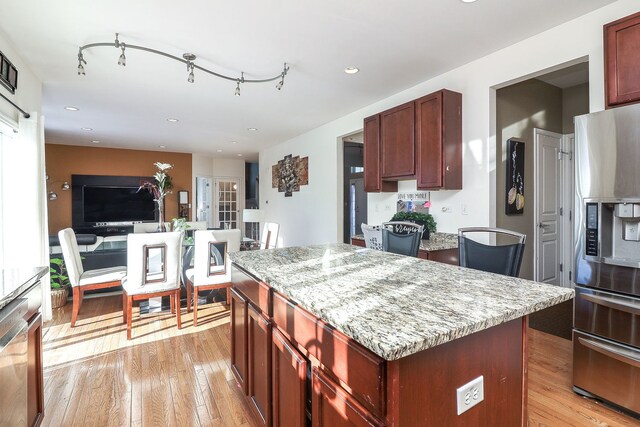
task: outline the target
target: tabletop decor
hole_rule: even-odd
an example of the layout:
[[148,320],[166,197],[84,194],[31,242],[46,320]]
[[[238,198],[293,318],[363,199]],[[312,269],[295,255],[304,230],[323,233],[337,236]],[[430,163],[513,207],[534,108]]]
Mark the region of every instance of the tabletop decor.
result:
[[68,287],[70,286],[70,282],[66,270],[65,264],[63,258],[50,258],[50,273],[51,295],[51,307],[54,309],[63,307],[66,304],[68,295]]
[[525,201],[524,194],[524,158],[525,154],[524,149],[524,141],[511,138],[507,140],[507,160],[506,193],[505,214],[510,215],[523,214]]
[[172,194],[171,190],[173,186],[171,178],[166,171],[167,171],[173,167],[173,165],[166,163],[156,162],[154,164],[158,170],[154,175],[154,183],[146,181],[141,185],[138,191],[142,189],[147,189],[153,196],[158,208],[158,213],[159,223],[157,231],[162,232],[166,231],[166,227],[164,223],[164,199],[167,194]]
[[272,188],[278,188],[278,192],[284,192],[285,197],[291,197],[294,191],[300,191],[300,185],[308,185],[308,157],[301,158],[298,156],[292,157],[291,154],[286,156],[275,165],[272,166]]
[[413,212],[398,212],[391,217],[391,221],[407,221],[415,223],[423,226],[424,228],[422,239],[427,241],[430,237],[430,233],[436,233],[436,222],[431,214],[427,213]]

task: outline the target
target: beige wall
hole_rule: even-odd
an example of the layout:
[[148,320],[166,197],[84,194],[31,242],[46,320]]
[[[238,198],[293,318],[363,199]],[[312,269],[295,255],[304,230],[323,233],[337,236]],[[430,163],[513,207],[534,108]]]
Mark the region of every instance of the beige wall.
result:
[[[498,90],[496,98],[497,125],[496,146],[496,227],[513,230],[526,234],[528,238],[522,265],[520,276],[529,279],[533,279],[533,256],[534,216],[533,205],[534,183],[534,148],[533,133],[534,128],[539,128],[555,132],[562,133],[563,127],[562,90],[558,88],[535,79],[531,79],[521,83]],[[505,202],[506,192],[505,188],[506,168],[506,141],[512,137],[525,141],[525,171],[524,175],[525,185],[525,201],[524,214],[505,216]]]
[[573,117],[589,113],[589,86],[588,82],[583,84],[563,89],[562,94],[563,134],[570,134],[574,133],[574,126]]
[[71,191],[62,191],[58,188],[61,180],[71,182],[71,174],[87,175],[136,176],[153,176],[156,171],[155,162],[171,163],[174,167],[169,173],[172,178],[173,186],[172,194],[167,195],[165,203],[166,221],[178,216],[178,191],[185,190],[192,194],[192,154],[92,147],[46,144],[45,148],[46,156],[46,168],[51,184],[56,186],[57,200],[48,202],[49,222],[49,234],[55,234],[61,229],[71,226]]

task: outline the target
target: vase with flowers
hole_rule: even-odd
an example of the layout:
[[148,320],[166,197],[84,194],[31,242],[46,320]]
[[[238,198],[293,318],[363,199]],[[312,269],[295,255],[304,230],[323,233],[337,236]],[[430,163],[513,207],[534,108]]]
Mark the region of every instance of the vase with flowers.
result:
[[149,191],[153,196],[158,208],[159,216],[158,214],[159,222],[157,231],[162,232],[166,231],[166,227],[164,221],[164,199],[167,194],[171,194],[173,186],[171,176],[166,172],[174,166],[167,163],[156,162],[154,164],[158,170],[154,175],[154,182],[145,181],[140,187],[138,191],[145,189]]

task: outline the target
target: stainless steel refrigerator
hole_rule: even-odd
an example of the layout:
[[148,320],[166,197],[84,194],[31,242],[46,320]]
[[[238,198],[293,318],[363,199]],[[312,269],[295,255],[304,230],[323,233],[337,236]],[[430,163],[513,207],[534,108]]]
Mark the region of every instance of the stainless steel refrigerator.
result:
[[575,209],[575,270],[576,296],[574,304],[573,356],[573,382],[576,393],[598,398],[632,412],[637,416],[640,412],[640,105],[633,105],[575,117],[576,204]]

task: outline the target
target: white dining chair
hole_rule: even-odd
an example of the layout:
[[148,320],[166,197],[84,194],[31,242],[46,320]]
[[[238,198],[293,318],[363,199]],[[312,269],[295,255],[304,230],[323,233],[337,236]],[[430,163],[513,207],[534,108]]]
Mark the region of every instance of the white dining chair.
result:
[[187,291],[187,311],[190,312],[191,302],[193,298],[194,326],[197,326],[198,318],[198,291],[203,290],[210,290],[226,288],[227,292],[227,305],[230,301],[231,267],[229,253],[239,251],[241,243],[241,232],[238,228],[229,230],[199,230],[195,232],[195,244],[194,267],[186,271],[187,281],[186,285]]
[[127,276],[122,279],[123,293],[123,320],[127,325],[127,339],[131,340],[132,326],[132,310],[133,302],[150,298],[170,296],[171,312],[176,314],[177,326],[181,330],[180,293],[180,279],[182,256],[181,252],[182,246],[183,232],[164,232],[162,233],[151,233],[129,234],[127,238]]
[[90,290],[109,288],[121,286],[121,279],[126,275],[126,266],[121,266],[104,268],[85,271],[83,267],[81,255],[80,255],[75,233],[70,227],[59,231],[58,236],[62,252],[65,265],[72,288],[73,296],[73,302],[71,323],[71,327],[75,327],[85,291]]
[[276,248],[278,239],[279,229],[279,224],[272,222],[265,222],[262,232],[261,236],[260,245],[260,249],[267,249]]

